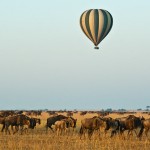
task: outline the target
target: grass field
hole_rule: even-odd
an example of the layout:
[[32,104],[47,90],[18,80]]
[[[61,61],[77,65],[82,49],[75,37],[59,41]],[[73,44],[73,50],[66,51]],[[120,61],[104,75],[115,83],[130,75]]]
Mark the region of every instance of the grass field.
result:
[[[75,131],[73,132],[68,133],[68,135],[64,134],[60,136],[55,135],[57,134],[49,130],[47,134],[45,128],[46,120],[49,116],[48,114],[44,113],[43,112],[41,116],[39,116],[41,119],[41,124],[37,125],[36,129],[28,131],[28,133],[23,133],[25,134],[21,135],[18,133],[9,135],[5,135],[5,133],[0,133],[0,150],[150,150],[150,140],[145,137],[145,134],[142,139],[143,140],[140,140],[134,136],[129,139],[123,139],[118,136],[113,137],[115,138],[110,138],[110,133],[107,134],[105,138],[102,132],[101,137],[100,139],[97,134],[95,132],[90,141],[88,138],[80,140],[79,133],[79,129],[81,124],[81,120],[84,118],[89,118],[94,116],[98,114],[87,114],[83,116],[82,116],[78,113],[73,115],[73,117],[78,119],[77,123],[77,127]],[[112,114],[108,115],[114,118],[125,116],[125,115]],[[150,117],[147,115],[141,115],[148,119]],[[139,115],[137,112],[136,116],[141,116],[140,112]],[[149,139],[150,137],[150,132],[149,134]]]

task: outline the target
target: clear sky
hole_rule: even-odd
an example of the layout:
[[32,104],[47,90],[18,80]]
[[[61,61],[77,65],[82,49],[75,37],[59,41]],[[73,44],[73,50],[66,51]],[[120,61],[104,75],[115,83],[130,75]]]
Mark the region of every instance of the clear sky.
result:
[[[150,104],[150,15],[150,1],[146,0],[127,0],[125,1],[117,0],[32,0],[1,0],[0,3],[0,109],[84,109],[94,109],[98,110],[103,108],[105,109],[110,108],[117,109],[121,108],[130,109],[144,108]],[[79,18],[83,11],[91,8],[108,10],[112,14],[114,21],[113,27],[110,33],[102,42],[99,46],[100,50],[94,50],[91,42],[82,32],[79,25]]]

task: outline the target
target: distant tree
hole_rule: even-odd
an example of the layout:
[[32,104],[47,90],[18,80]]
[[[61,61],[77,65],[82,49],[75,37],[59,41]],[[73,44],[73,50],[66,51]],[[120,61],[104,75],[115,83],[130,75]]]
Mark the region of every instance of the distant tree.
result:
[[140,108],[138,109],[136,110],[138,111],[142,111],[142,109]]
[[125,112],[127,110],[125,109],[121,108],[123,109],[118,109],[119,112]]
[[113,109],[109,108],[104,111],[108,112],[112,112],[112,110]]
[[104,109],[101,109],[101,112],[104,112]]
[[146,109],[149,109],[150,107],[150,106],[146,106]]

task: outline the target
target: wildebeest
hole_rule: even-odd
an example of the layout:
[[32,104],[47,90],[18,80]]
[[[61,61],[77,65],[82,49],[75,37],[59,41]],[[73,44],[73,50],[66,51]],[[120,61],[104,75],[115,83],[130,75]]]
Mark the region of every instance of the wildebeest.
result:
[[17,110],[19,111],[14,111],[14,115],[23,114],[23,111],[21,110]]
[[73,112],[69,111],[67,113],[67,117],[69,117],[73,116]]
[[[63,120],[56,121],[54,125],[55,125],[55,131],[57,131],[57,135],[61,135],[64,130],[65,133],[67,129],[71,124],[72,120],[68,119],[61,119]],[[70,123],[70,121],[71,121],[71,122]]]
[[31,111],[27,111],[26,110],[25,115],[32,116],[37,116],[41,115],[42,111],[29,110]]
[[56,115],[54,116],[58,115],[55,111],[48,111],[46,112],[50,115],[54,115],[52,116]]
[[12,126],[12,130],[14,125],[16,128],[16,132],[13,132],[13,134],[17,132],[17,128],[18,130],[20,125],[21,131],[23,130],[23,124],[24,120],[30,120],[30,118],[24,115],[17,115],[13,116],[10,116],[5,118],[5,129],[6,135],[8,131],[10,135],[9,125],[10,126]]
[[36,120],[33,118],[31,118],[29,119],[30,123],[29,128],[32,129],[34,129],[36,125]]
[[56,116],[55,116],[47,118],[46,131],[48,130],[48,127],[53,131],[52,125],[54,125],[56,121],[59,121],[63,119],[67,119],[68,117],[62,115],[58,115]]
[[4,123],[5,125],[5,117],[0,116],[0,124],[4,125],[3,126],[1,130],[2,133],[5,127]]
[[140,140],[143,134],[144,128],[145,130],[145,134],[148,139],[148,132],[150,129],[150,118],[148,119],[146,119],[142,121],[142,127],[139,133],[138,138],[139,136]]
[[87,111],[84,111],[80,112],[80,115],[83,116],[87,114]]
[[34,129],[36,125],[37,122],[40,126],[41,123],[41,120],[38,118],[30,118],[30,124],[29,128]]
[[[95,129],[96,130],[100,130],[100,126],[103,125],[104,121],[100,118],[98,117],[95,117],[91,118],[86,118],[82,120],[81,121],[80,136],[80,140],[82,136],[84,133],[84,138],[85,136],[85,132],[87,129],[88,133],[88,137],[90,140],[92,135]],[[100,133],[99,134],[100,136]]]
[[14,125],[16,130],[14,131],[13,132],[14,135],[19,129],[20,126],[21,135],[22,134],[24,125],[29,125],[29,128],[34,129],[34,128],[36,124],[35,120],[25,115],[21,114],[22,115],[18,115],[10,116],[5,118],[5,124],[4,122],[5,127],[5,131],[7,135],[7,131],[10,135],[9,125],[10,126],[12,127],[12,131]]
[[66,131],[70,128],[73,128],[73,130],[76,126],[76,121],[78,120],[71,117],[68,117],[68,118],[60,120],[61,121],[56,121],[55,124],[55,130],[57,131],[57,135],[61,135],[63,131],[66,132],[68,132]]
[[41,123],[40,119],[36,118],[29,118],[29,120],[23,120],[23,131],[26,131],[27,134],[28,130],[29,129],[35,129],[37,123],[40,124],[41,124]]
[[33,118],[36,122],[37,123],[40,125],[41,124],[41,120],[38,118]]
[[135,115],[128,115],[130,116],[119,118],[115,119],[118,120],[119,120],[119,131],[121,135],[123,134],[125,130],[128,130],[128,136],[129,136],[131,132],[132,135],[132,131],[134,131],[137,137],[136,129],[138,128],[142,128],[142,120],[144,120],[143,116],[142,118],[134,116]]
[[75,119],[72,117],[68,117],[68,119],[71,119],[71,123],[70,127],[74,128],[72,129],[76,128],[77,119]]
[[69,129],[74,129],[72,130],[73,132],[76,127],[76,125],[77,119],[75,119],[72,117],[68,117],[67,120],[68,126],[67,124],[67,128],[68,134],[71,130]]
[[14,115],[14,111],[10,110],[4,110],[6,111],[1,111],[0,114],[1,116],[5,117]]
[[48,130],[48,127],[53,131],[52,125],[54,125],[56,121],[59,121],[63,119],[67,119],[70,118],[72,121],[72,125],[69,127],[72,127],[74,129],[76,126],[77,119],[72,118],[74,117],[67,117],[63,115],[58,115],[56,116],[55,116],[47,118],[46,131]]
[[99,117],[103,117],[109,115],[109,112],[97,112],[97,113]]
[[109,137],[113,137],[119,130],[119,124],[120,126],[119,120],[111,118],[112,117],[106,117],[108,118],[104,118],[102,119],[106,122],[104,131],[105,133],[105,137],[108,130],[111,130],[111,136]]

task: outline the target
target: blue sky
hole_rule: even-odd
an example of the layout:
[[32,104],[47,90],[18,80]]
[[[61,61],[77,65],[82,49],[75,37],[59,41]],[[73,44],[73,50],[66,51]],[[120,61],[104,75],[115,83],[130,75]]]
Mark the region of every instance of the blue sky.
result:
[[[1,101],[0,109],[84,109],[103,109],[110,108],[117,109],[122,108],[131,109],[144,108],[150,104],[150,46],[149,42],[150,28],[150,3],[146,0],[139,1],[135,0],[129,0],[123,1],[117,0],[113,1],[99,0],[78,0],[74,1],[66,0],[57,0],[53,1],[45,0],[25,0],[2,0],[0,3],[0,103]],[[113,27],[110,33],[102,42],[99,46],[100,49],[97,51],[93,49],[93,45],[90,40],[85,37],[80,28],[79,23],[79,18],[83,11],[91,8],[108,10],[112,14],[114,21]]]

